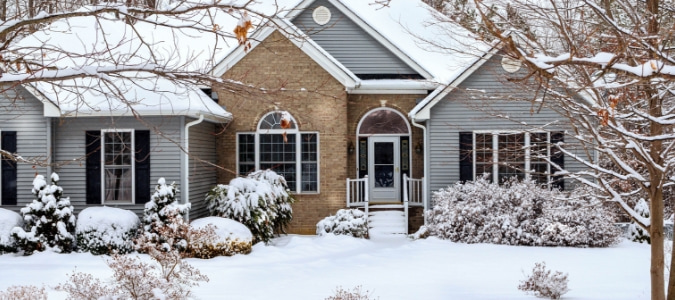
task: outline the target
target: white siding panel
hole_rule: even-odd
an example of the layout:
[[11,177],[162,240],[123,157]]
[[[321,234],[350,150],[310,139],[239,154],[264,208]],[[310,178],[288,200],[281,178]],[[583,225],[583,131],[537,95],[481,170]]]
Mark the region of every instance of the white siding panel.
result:
[[[355,74],[418,74],[414,70],[378,42],[371,36],[326,0],[319,0],[312,4],[293,20],[294,24],[306,33],[319,45]],[[312,15],[314,9],[319,6],[324,6],[330,9],[332,16],[330,22],[322,26],[314,22]]]
[[[432,108],[430,121],[428,121],[429,139],[430,191],[434,191],[459,181],[459,132],[482,130],[502,131],[507,130],[533,130],[548,124],[545,129],[551,131],[563,131],[569,128],[566,118],[555,111],[545,107],[538,112],[539,106],[526,101],[517,101],[516,99],[531,99],[534,95],[534,89],[523,88],[524,85],[505,81],[506,77],[499,63],[501,56],[496,55],[461,84],[459,88],[454,91]],[[569,171],[579,170],[583,168],[580,164],[566,156],[564,165]],[[565,136],[566,145],[574,146],[570,136]],[[576,151],[580,156],[582,151]]]
[[[3,91],[0,95],[0,131],[17,131],[17,150],[18,154],[27,159],[34,159],[45,163],[48,156],[47,135],[47,126],[48,118],[43,117],[44,105],[24,89],[20,87],[14,88],[3,86]],[[16,211],[33,201],[32,188],[32,182],[37,172],[38,174],[46,175],[46,168],[28,163],[17,163],[17,206],[6,205],[1,207]]]
[[[118,118],[67,118],[54,125],[55,136],[54,141],[55,152],[54,161],[59,165],[54,169],[60,174],[64,195],[71,197],[71,202],[78,212],[86,206],[86,197],[85,131],[113,128],[125,129],[148,130],[147,125],[131,117],[120,117]],[[176,144],[180,142],[179,118],[170,118],[173,122],[169,122],[161,118],[152,117],[142,119],[152,126],[156,126],[161,135],[151,128],[151,149],[150,160],[151,173],[150,186],[148,186],[148,193],[152,193],[159,178],[164,177],[167,183],[175,182],[180,184],[180,150]],[[112,205],[112,206],[131,210],[142,216],[143,208],[142,204],[134,205]],[[180,194],[175,197],[180,198]]]

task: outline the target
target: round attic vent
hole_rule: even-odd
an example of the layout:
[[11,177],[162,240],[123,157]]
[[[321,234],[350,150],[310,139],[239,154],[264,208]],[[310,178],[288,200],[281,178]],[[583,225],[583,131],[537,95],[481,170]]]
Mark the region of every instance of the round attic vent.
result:
[[331,17],[331,13],[329,9],[327,7],[323,6],[318,6],[313,12],[312,17],[313,15],[313,20],[319,25],[324,25],[328,23],[330,21]]
[[506,72],[510,73],[514,73],[520,70],[522,63],[520,60],[509,58],[511,57],[505,56],[502,59],[501,63],[502,67]]

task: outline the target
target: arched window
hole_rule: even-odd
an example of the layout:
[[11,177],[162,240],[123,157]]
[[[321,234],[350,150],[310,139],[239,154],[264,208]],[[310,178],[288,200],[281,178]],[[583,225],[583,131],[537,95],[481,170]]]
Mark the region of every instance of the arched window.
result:
[[237,142],[238,174],[245,175],[253,171],[268,169],[272,170],[284,176],[291,191],[299,193],[315,193],[319,191],[318,153],[319,137],[318,132],[302,132],[298,130],[297,122],[287,111],[273,111],[264,116],[260,121],[256,133],[238,133]]
[[394,110],[386,108],[377,109],[370,112],[360,121],[358,135],[381,134],[409,134],[409,127],[407,122],[401,114]]

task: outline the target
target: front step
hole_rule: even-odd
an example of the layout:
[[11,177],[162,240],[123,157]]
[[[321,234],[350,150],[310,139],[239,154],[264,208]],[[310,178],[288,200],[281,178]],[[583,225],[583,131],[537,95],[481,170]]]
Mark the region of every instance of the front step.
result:
[[[389,207],[393,205],[371,205],[369,208],[369,218],[368,217],[369,234],[370,238],[375,237],[395,235],[403,235],[407,234],[407,224],[404,211],[402,210],[403,205],[397,205],[401,207]],[[375,209],[373,212],[371,209]],[[379,210],[381,209],[387,209],[385,210]],[[386,206],[388,207],[381,207]]]

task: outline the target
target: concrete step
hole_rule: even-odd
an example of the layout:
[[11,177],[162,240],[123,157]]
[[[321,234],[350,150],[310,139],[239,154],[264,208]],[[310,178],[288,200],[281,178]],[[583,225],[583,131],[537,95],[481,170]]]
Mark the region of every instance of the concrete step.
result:
[[371,237],[377,237],[389,235],[398,235],[407,233],[406,221],[404,212],[399,210],[384,210],[380,211],[369,211],[369,216],[368,220],[369,224],[369,233]]

